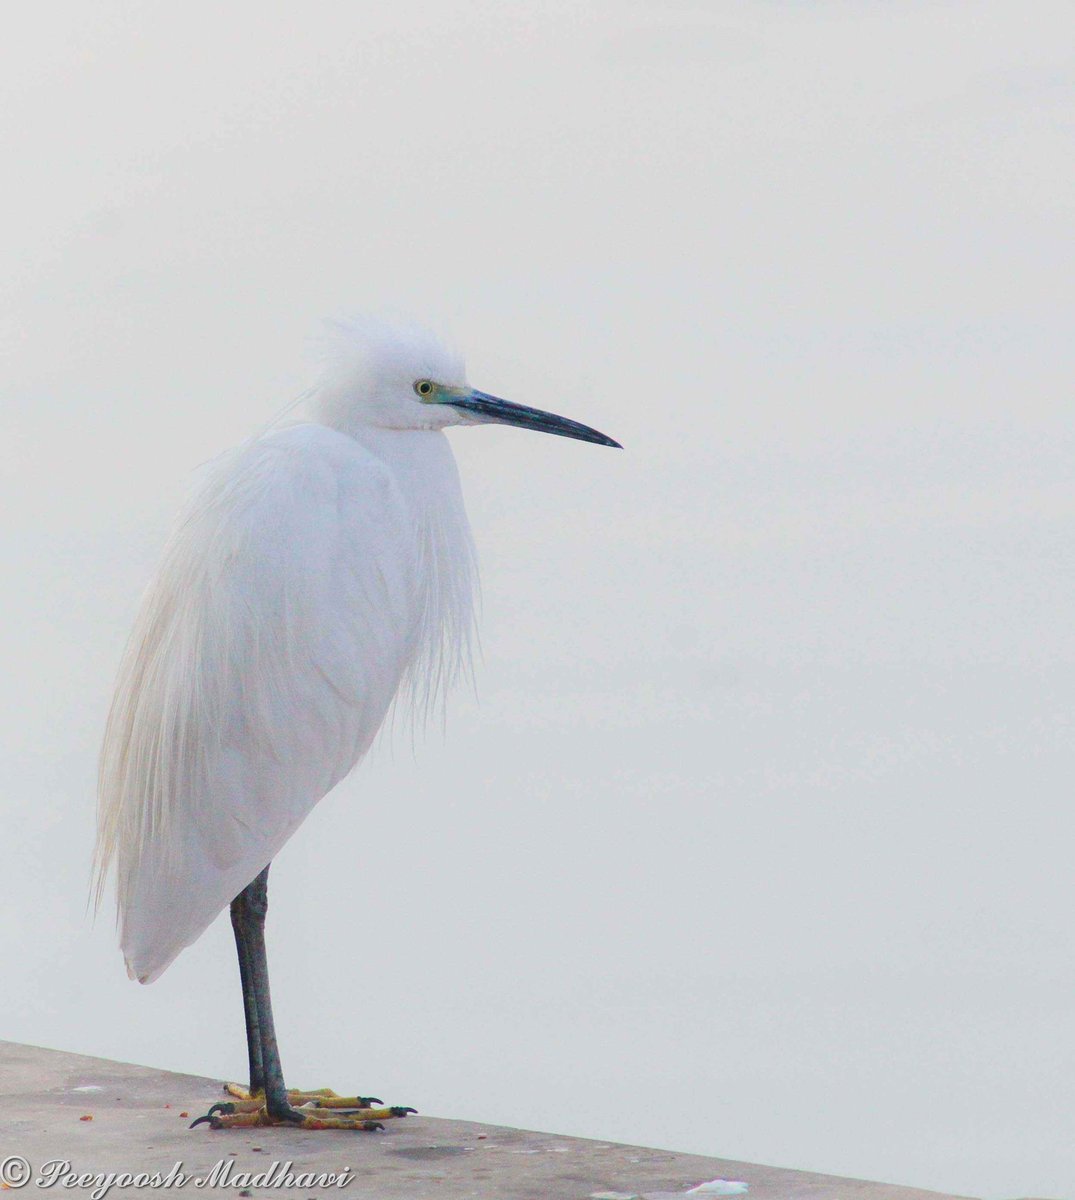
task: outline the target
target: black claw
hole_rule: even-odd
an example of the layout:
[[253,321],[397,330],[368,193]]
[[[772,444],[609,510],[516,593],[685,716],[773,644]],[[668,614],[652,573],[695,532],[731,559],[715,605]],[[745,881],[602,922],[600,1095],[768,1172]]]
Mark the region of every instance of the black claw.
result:
[[390,1111],[393,1117],[399,1118],[404,1117],[409,1114],[416,1114],[417,1110],[413,1107],[397,1106],[392,1106],[389,1111]]
[[228,1102],[217,1102],[212,1105],[208,1111],[210,1117],[216,1113],[227,1114],[232,1114],[236,1111],[234,1103]]
[[188,1128],[193,1129],[202,1123],[206,1123],[212,1126],[214,1114],[212,1112],[195,1119]]
[[383,1123],[374,1121],[366,1121],[363,1126],[363,1130],[372,1132],[380,1130],[383,1131],[385,1127],[384,1127]]
[[359,1096],[358,1098],[360,1106],[366,1108],[376,1106],[380,1106],[384,1103],[380,1098],[369,1096]]

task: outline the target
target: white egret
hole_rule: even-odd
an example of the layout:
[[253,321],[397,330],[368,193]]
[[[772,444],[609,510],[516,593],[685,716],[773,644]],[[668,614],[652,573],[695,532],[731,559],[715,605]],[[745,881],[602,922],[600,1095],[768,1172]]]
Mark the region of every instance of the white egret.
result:
[[367,1129],[412,1109],[380,1107],[375,1098],[286,1091],[272,1017],[264,937],[269,864],[312,807],[363,758],[398,694],[423,707],[433,702],[465,662],[472,619],[473,553],[458,477],[444,429],[454,425],[509,424],[610,446],[619,444],[584,425],[470,389],[461,360],[424,329],[364,318],[330,326],[320,378],[310,393],[312,419],[263,434],[211,463],[171,535],[123,656],[101,753],[96,868],[97,901],[114,871],[121,946],[130,976],[149,984],[230,904],[242,984],[249,1066],[248,1088],[228,1085],[237,1102],[215,1105],[204,1119],[215,1126],[292,1123],[308,1128]]

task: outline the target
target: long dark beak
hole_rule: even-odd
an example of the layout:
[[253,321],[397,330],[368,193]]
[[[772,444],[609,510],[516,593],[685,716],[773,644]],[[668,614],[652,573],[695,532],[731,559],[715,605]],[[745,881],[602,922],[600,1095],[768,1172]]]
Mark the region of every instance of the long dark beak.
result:
[[476,390],[470,390],[444,401],[459,409],[477,414],[487,422],[506,424],[617,448],[622,448],[618,442],[585,425],[545,411],[512,403]]

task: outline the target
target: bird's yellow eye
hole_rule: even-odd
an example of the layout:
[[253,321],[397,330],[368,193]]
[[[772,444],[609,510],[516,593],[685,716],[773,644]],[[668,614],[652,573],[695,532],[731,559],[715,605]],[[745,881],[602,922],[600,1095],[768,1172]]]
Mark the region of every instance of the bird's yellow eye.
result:
[[415,381],[414,388],[415,392],[419,397],[426,398],[430,396],[434,389],[432,382],[425,379]]

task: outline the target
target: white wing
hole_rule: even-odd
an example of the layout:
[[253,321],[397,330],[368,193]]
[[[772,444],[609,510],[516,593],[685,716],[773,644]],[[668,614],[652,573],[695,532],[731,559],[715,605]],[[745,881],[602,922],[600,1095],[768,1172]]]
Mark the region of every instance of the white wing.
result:
[[216,461],[173,535],[147,595],[123,660],[101,757],[96,894],[114,864],[122,948],[130,975],[152,981],[272,859],[317,801],[348,772],[371,745],[423,634],[422,591],[416,578],[422,536],[389,468],[350,438],[319,426],[301,426],[267,436]]

